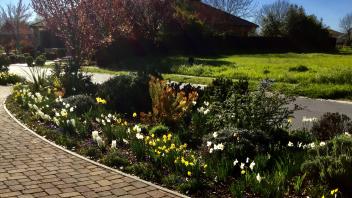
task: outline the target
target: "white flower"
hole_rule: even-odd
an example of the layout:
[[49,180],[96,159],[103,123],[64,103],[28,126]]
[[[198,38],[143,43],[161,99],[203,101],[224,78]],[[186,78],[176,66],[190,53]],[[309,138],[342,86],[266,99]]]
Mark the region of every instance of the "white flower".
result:
[[100,147],[104,146],[104,142],[102,138],[99,136],[97,136],[96,139],[96,141],[99,147]]
[[241,162],[240,169],[242,169],[243,170],[245,166],[245,164]]
[[295,145],[290,141],[289,140],[288,147],[293,147]]
[[106,123],[105,120],[102,120],[102,123],[105,127]]
[[206,115],[211,111],[208,109],[204,111],[204,115]]
[[193,106],[194,106],[198,103],[196,101],[192,101]]
[[311,148],[315,148],[315,143],[310,143],[309,146]]
[[255,165],[255,162],[254,161],[249,165],[251,166],[249,166],[252,171]]
[[196,110],[200,113],[204,113],[205,109],[204,107],[201,107]]
[[55,117],[53,120],[53,121],[58,127],[60,124],[59,120]]
[[62,109],[61,111],[61,115],[62,117],[66,117],[68,114],[66,110],[67,109]]
[[99,132],[97,131],[93,131],[92,134],[92,138],[95,142],[98,136],[99,136]]
[[257,180],[260,184],[263,178],[260,176],[259,172],[256,177]]
[[70,110],[70,112],[73,112],[74,111],[74,107],[71,107]]
[[111,120],[110,119],[106,119],[107,123],[111,123]]
[[319,146],[320,145],[321,146],[325,146],[327,144],[324,142],[320,142]]
[[212,147],[209,151],[210,154],[213,153],[213,149],[214,150]]
[[127,130],[127,133],[131,133],[131,131],[129,127]]
[[302,143],[300,143],[302,142],[298,143],[298,147],[301,148],[302,147]]
[[98,119],[97,117],[96,120],[99,124],[100,120],[99,117]]
[[217,138],[218,137],[218,133],[216,132],[214,132],[213,135],[214,138]]
[[246,161],[246,163],[249,163],[249,159],[250,160],[247,156]]
[[238,164],[238,160],[236,159],[233,163],[234,167],[235,166]]
[[138,133],[140,133],[142,131],[141,127],[140,127],[137,125],[136,124],[133,128],[133,130],[137,132]]
[[140,140],[144,138],[143,134],[139,133],[136,133],[136,138]]
[[129,141],[125,139],[123,139],[123,141],[125,144],[129,144]]
[[224,145],[225,144],[221,143],[217,145],[214,145],[214,150],[222,150],[220,151],[224,150]]
[[347,132],[344,133],[344,134],[349,137],[351,137],[351,134]]
[[70,104],[67,103],[65,106],[66,108],[70,108]]
[[112,118],[112,114],[108,114],[108,118]]
[[76,123],[74,119],[71,119],[70,122],[73,127],[76,127]]
[[209,147],[213,144],[212,143],[211,141],[207,141],[207,147]]
[[116,149],[117,147],[117,141],[116,140],[112,140],[111,147],[112,149]]
[[205,106],[209,106],[209,102],[205,101],[204,104]]

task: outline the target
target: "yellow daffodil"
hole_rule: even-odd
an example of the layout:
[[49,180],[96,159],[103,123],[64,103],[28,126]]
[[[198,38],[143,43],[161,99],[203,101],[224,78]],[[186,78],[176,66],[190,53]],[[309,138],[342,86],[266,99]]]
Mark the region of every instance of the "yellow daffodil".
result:
[[133,117],[136,118],[137,117],[137,113],[133,113]]
[[243,170],[242,169],[241,174],[245,174],[246,172],[247,171]]
[[330,192],[332,196],[333,195],[336,194],[338,192],[338,188],[335,189]]
[[191,176],[192,174],[189,170],[187,173],[188,176]]
[[107,104],[107,101],[106,100],[99,97],[97,97],[96,100],[98,104]]
[[204,164],[203,168],[204,167],[205,170],[208,166],[207,164]]

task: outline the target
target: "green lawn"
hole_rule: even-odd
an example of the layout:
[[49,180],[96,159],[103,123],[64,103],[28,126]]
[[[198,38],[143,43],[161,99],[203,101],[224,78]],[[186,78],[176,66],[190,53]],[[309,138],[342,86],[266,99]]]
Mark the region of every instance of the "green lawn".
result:
[[[209,57],[195,57],[195,64],[192,66],[188,65],[188,57],[181,56],[137,58],[130,59],[111,69],[102,69],[95,67],[89,67],[84,69],[85,71],[102,73],[119,74],[124,74],[125,68],[148,67],[154,67],[162,70],[165,79],[200,84],[210,84],[213,78],[224,77],[236,80],[242,78],[247,78],[251,83],[251,87],[255,87],[255,85],[263,79],[269,78],[275,81],[274,88],[284,93],[292,95],[300,95],[315,98],[346,99],[352,99],[352,49],[345,49],[336,54],[312,53],[303,54],[295,53],[265,54],[246,54],[224,55]],[[309,70],[302,72],[293,70],[300,66],[304,66]]]

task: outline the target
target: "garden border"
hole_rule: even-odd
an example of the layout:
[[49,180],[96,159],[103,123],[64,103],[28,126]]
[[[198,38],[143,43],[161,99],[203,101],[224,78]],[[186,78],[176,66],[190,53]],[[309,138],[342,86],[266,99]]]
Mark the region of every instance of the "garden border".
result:
[[29,128],[15,117],[7,108],[6,103],[6,102],[8,98],[7,96],[4,102],[3,101],[3,106],[7,114],[18,124],[26,130],[24,131],[28,131],[32,134],[46,143],[47,143],[69,154],[79,158],[97,166],[114,172],[130,178],[139,181],[156,188],[165,192],[170,193],[176,196],[184,198],[190,198],[187,196],[182,194],[175,191],[171,190],[168,189],[152,183],[142,179],[136,176],[131,175],[112,168],[94,161],[87,158],[62,147],[41,136]]

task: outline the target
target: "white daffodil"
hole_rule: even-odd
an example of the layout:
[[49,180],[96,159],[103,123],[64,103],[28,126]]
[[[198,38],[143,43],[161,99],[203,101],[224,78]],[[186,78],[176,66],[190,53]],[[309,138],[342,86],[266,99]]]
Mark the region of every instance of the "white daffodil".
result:
[[242,169],[243,170],[245,166],[245,165],[246,164],[241,162],[240,169]]
[[123,139],[123,141],[125,144],[129,144],[129,141],[125,139]]
[[321,147],[326,145],[326,143],[324,142],[320,142],[320,144],[319,144]]
[[213,144],[212,143],[211,141],[207,141],[207,147],[209,147]]
[[259,173],[258,173],[256,177],[257,180],[260,184],[261,182],[263,178],[264,177],[261,177]]
[[288,147],[293,147],[295,145],[290,141],[289,140]]
[[95,142],[98,136],[99,136],[99,132],[97,131],[93,131],[92,134],[92,138]]
[[249,165],[251,166],[249,166],[252,171],[255,165],[255,162],[254,161]]
[[117,147],[117,141],[116,140],[112,140],[111,147],[112,149],[116,149]]
[[351,134],[347,132],[344,133],[344,134],[349,137],[351,137]]
[[204,115],[206,115],[211,111],[208,109],[204,111]]
[[210,154],[213,153],[213,149],[214,150],[212,147],[209,151]]
[[237,160],[237,159],[233,162],[234,167],[235,166],[240,162]]
[[216,132],[214,132],[213,135],[214,138],[217,138],[218,137],[218,133]]
[[104,146],[104,142],[102,138],[99,136],[97,136],[96,139],[96,141],[99,147],[103,147]]
[[144,138],[143,134],[139,133],[136,133],[136,138],[140,140],[144,139]]
[[247,157],[246,160],[247,165],[248,164],[250,159]]

